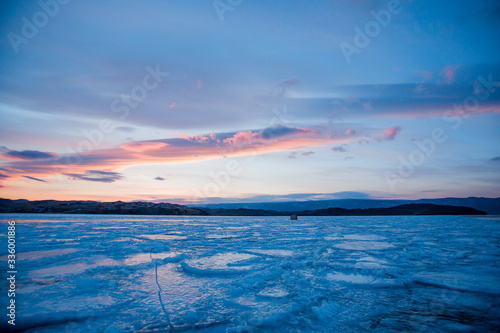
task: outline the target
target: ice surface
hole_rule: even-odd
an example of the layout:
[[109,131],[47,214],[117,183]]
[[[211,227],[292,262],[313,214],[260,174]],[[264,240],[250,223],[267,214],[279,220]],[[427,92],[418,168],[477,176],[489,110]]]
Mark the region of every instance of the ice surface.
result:
[[[425,216],[421,217],[302,217],[292,222],[285,217],[195,217],[2,214],[3,221],[17,220],[17,330],[31,333],[62,332],[395,332],[494,332],[500,329],[500,217]],[[6,227],[4,223],[0,258],[7,260]],[[0,297],[0,306],[6,306],[7,297]]]
[[246,265],[250,259],[253,259],[257,256],[243,253],[229,252],[231,253],[220,253],[213,256],[200,258],[199,259],[186,260],[180,264],[184,269],[187,272],[203,274],[227,274],[238,273],[249,270],[254,267],[250,265]]
[[342,242],[338,244],[336,244],[333,246],[340,249],[353,250],[375,250],[386,249],[394,246],[386,242],[379,242],[361,241],[357,241],[355,242]]
[[251,249],[246,251],[254,253],[272,256],[285,257],[293,256],[294,254],[294,252],[289,250],[279,250],[277,249],[273,250],[253,249]]

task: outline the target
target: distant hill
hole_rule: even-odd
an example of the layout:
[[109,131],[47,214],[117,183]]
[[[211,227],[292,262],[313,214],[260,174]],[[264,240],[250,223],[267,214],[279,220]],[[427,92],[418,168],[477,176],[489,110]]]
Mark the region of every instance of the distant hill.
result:
[[186,207],[186,206],[166,203],[136,202],[127,202],[65,201],[46,200],[38,201],[0,199],[0,213],[31,213],[74,214],[114,214],[137,215],[201,215],[224,216],[284,216],[288,215],[311,216],[365,216],[388,215],[483,215],[487,212],[468,207],[428,204],[406,204],[393,207],[373,208],[359,209],[361,208],[349,209],[335,207],[313,210],[298,210],[284,211],[240,208],[234,209],[219,208],[215,209]]
[[445,198],[431,199],[409,200],[391,200],[369,199],[344,199],[305,201],[273,202],[251,203],[232,203],[218,204],[196,205],[190,205],[191,207],[215,209],[223,208],[226,209],[236,209],[240,208],[251,209],[272,210],[285,212],[324,209],[334,207],[346,209],[388,208],[399,205],[412,204],[430,204],[443,205],[460,206],[472,208],[486,212],[489,214],[500,215],[500,198],[490,198],[471,197],[467,198]]
[[157,204],[149,202],[124,202],[120,201],[112,202],[80,201],[62,201],[48,200],[36,201],[18,200],[0,199],[0,213],[48,213],[71,214],[115,214],[138,215],[209,215],[208,210],[167,203],[161,203]]
[[222,208],[211,210],[209,214],[216,216],[282,216],[287,215],[310,216],[380,216],[413,215],[486,215],[487,213],[482,211],[467,207],[445,205],[425,204],[406,204],[393,207],[385,208],[352,209],[336,208],[332,208],[313,210],[282,212],[284,211],[255,210],[242,208],[238,209],[224,209]]

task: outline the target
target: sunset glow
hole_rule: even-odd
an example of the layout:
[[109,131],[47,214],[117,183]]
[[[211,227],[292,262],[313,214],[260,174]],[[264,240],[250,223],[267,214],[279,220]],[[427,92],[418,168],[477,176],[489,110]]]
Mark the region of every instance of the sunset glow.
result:
[[335,198],[339,192],[362,198],[500,197],[500,65],[500,44],[496,42],[500,21],[497,2],[415,1],[351,1],[317,2],[279,0],[261,3],[246,1],[224,13],[213,7],[212,1],[163,2],[157,1],[133,2],[124,7],[119,1],[68,2],[57,7],[44,24],[36,20],[43,8],[35,1],[10,2],[2,8],[0,99],[0,197],[12,199],[101,200],[133,200],[196,203],[222,198],[250,198],[263,195],[278,198],[284,195],[304,194],[302,198]]

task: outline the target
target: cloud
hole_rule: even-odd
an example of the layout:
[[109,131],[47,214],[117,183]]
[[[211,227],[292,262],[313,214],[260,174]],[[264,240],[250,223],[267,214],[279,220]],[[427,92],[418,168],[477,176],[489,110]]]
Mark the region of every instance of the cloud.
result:
[[[259,130],[199,135],[192,136],[190,141],[183,138],[169,138],[151,141],[136,141],[105,149],[95,149],[91,152],[75,154],[61,154],[51,159],[25,160],[10,161],[4,164],[5,173],[11,178],[6,179],[0,178],[3,181],[14,181],[24,175],[36,177],[44,177],[56,175],[65,175],[77,180],[83,180],[99,182],[111,182],[121,179],[121,175],[117,173],[106,173],[134,165],[180,163],[190,163],[232,156],[245,156],[278,152],[300,151],[295,157],[310,155],[308,150],[318,147],[349,142],[354,138],[347,138],[343,130],[336,132],[321,130],[280,126]],[[108,170],[102,172],[88,170]]]
[[0,178],[9,178],[9,176],[8,175],[0,174]]
[[457,65],[447,65],[440,73],[440,74],[445,80],[447,84],[451,84],[455,82],[456,74],[456,70],[460,67]]
[[112,172],[93,170],[87,170],[85,174],[64,173],[64,174],[73,178],[71,179],[78,180],[83,180],[95,182],[99,182],[110,183],[119,180],[123,179],[123,177],[120,173],[116,172]]
[[150,150],[158,150],[164,148],[168,146],[168,144],[163,142],[150,142],[146,141],[144,142],[135,142],[124,144],[120,146],[121,148],[129,151],[138,152],[142,152]]
[[333,151],[336,152],[348,152],[347,145],[345,144],[341,144],[343,145],[336,146],[330,149]]
[[282,89],[281,90],[282,94],[286,94],[288,88],[298,85],[299,81],[297,78],[291,78],[293,79],[284,80],[278,83],[277,86]]
[[49,183],[47,181],[37,178],[29,176],[22,176],[25,178],[41,182]]
[[51,159],[57,157],[57,154],[53,153],[34,150],[25,150],[21,151],[9,150],[4,147],[3,148],[8,151],[2,155],[4,157],[8,159],[15,160],[30,160]]
[[251,131],[239,132],[235,133],[232,137],[226,138],[223,142],[230,145],[235,145],[257,143],[286,137],[311,136],[315,136],[319,134],[319,131],[311,129],[306,129],[291,127],[280,125],[275,125],[277,126],[267,127],[260,131]]
[[210,141],[211,140],[215,140],[215,134],[214,136],[212,132],[209,136],[207,136],[199,135],[199,136],[192,134],[191,135],[185,134],[179,137],[182,139],[189,141],[202,143],[206,143]]
[[[289,159],[293,159],[298,158],[296,157],[300,154],[297,152],[291,152],[288,156]],[[300,156],[309,156],[315,153],[312,151],[305,151],[307,152],[302,152],[301,151]]]
[[335,199],[369,199],[374,198],[369,194],[364,192],[350,191],[340,191],[342,192],[337,192],[332,194],[332,195]]
[[246,131],[244,132],[239,132],[235,133],[232,137],[223,140],[224,143],[231,145],[250,144],[256,142],[258,142],[261,138],[258,132]]
[[[344,199],[375,199],[372,195],[364,192],[350,191],[340,191],[342,192],[326,193],[300,193],[277,195],[257,195],[244,198],[228,198],[216,197],[206,198],[206,204],[215,203],[267,203],[288,202],[293,201],[297,202],[304,201],[310,201]],[[178,199],[179,203],[185,202],[185,199]],[[166,201],[170,199],[162,199]]]
[[[458,70],[454,84],[420,83],[397,84],[363,85],[336,86],[335,90],[339,95],[356,96],[360,102],[347,105],[345,99],[341,97],[331,97],[327,94],[319,94],[290,99],[286,102],[294,112],[295,121],[299,122],[310,120],[312,116],[317,118],[340,117],[352,120],[369,117],[402,118],[420,119],[429,117],[440,118],[456,104],[462,105],[467,97],[474,91],[486,91],[482,83],[476,79],[461,77]],[[498,88],[494,93],[489,95],[488,99],[481,102],[475,111],[469,116],[478,116],[500,113],[500,96]],[[490,83],[493,88],[500,86],[494,81]],[[372,108],[368,109],[363,105],[369,102]],[[500,70],[494,72],[500,76]],[[335,112],[331,112],[333,104]],[[443,83],[446,81],[439,76]],[[486,78],[488,82],[493,81]]]
[[[370,144],[370,141],[366,139],[362,139],[357,142],[361,145],[366,145]],[[376,138],[377,140],[381,140],[380,136],[377,136]]]
[[156,180],[163,181],[166,179],[164,178],[159,176],[154,178]]
[[500,162],[500,156],[496,156],[498,157],[495,157],[489,160],[491,161]]
[[387,140],[392,140],[398,135],[401,133],[401,129],[400,126],[395,126],[384,130],[383,131],[385,135],[384,139]]
[[135,127],[125,126],[119,126],[121,127],[116,127],[116,131],[117,130],[121,132],[128,133],[133,133],[136,129]]
[[364,109],[368,111],[373,109],[373,107],[371,103],[372,102],[362,102],[362,104],[364,108]]
[[425,71],[420,71],[416,70],[415,73],[416,73],[418,77],[422,78],[427,81],[432,79],[433,73],[431,71],[423,70]]
[[299,134],[314,134],[314,131],[310,130],[284,126],[282,125],[278,125],[276,126],[270,127],[263,129],[260,133],[261,138],[267,140],[274,138],[277,138],[285,136],[289,136]]
[[345,135],[353,135],[355,134],[355,130],[351,129],[349,129],[345,131]]

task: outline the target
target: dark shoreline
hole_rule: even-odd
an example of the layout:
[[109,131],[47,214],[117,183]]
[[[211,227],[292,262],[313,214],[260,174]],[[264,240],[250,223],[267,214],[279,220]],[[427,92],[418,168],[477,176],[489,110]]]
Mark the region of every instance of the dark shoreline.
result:
[[420,215],[487,215],[486,212],[472,208],[459,206],[428,204],[407,204],[386,208],[346,209],[333,207],[325,209],[294,211],[281,211],[243,208],[231,209],[217,208],[219,209],[197,208],[167,203],[135,202],[125,202],[63,201],[49,200],[35,201],[0,199],[0,213],[26,213],[49,214],[92,214],[115,215],[177,215],[184,216],[188,215],[195,216],[288,216],[292,215],[305,216],[397,216]]

